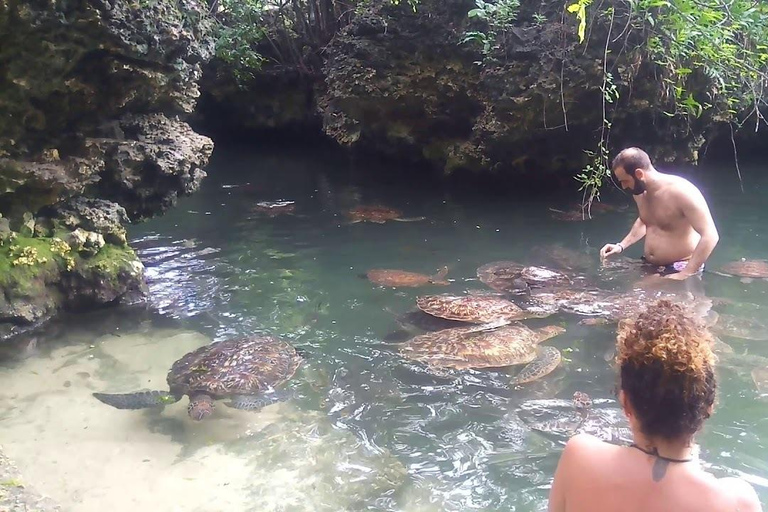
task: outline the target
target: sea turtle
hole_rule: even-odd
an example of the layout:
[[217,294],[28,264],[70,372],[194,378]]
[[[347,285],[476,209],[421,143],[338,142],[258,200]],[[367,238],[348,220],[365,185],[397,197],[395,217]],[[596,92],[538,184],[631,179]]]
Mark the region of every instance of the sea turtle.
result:
[[768,340],[768,326],[755,319],[727,314],[719,314],[716,322],[711,327],[712,332],[719,335],[749,340],[762,341]]
[[761,397],[768,396],[768,368],[764,367],[754,368],[751,372],[751,376],[757,390]]
[[201,420],[212,413],[214,408],[213,400],[229,398],[228,406],[239,409],[254,410],[283,399],[287,394],[274,389],[292,377],[301,362],[301,358],[290,344],[276,337],[268,336],[253,336],[244,338],[230,339],[198,348],[174,362],[167,376],[169,391],[146,391],[123,394],[92,393],[99,400],[118,409],[137,409],[161,406],[179,401],[185,395],[189,396],[188,414],[195,420]]
[[448,272],[448,268],[444,267],[433,276],[408,271],[388,269],[373,269],[368,271],[366,275],[367,279],[374,283],[382,286],[397,287],[415,287],[427,285],[446,285],[450,284],[445,278]]
[[557,220],[571,222],[578,222],[590,220],[589,215],[580,208],[568,210],[562,210],[553,208],[549,208],[550,214],[551,217]]
[[482,266],[477,269],[477,276],[482,282],[494,290],[509,293],[529,293],[532,288],[550,287],[554,288],[571,285],[572,281],[566,274],[540,266],[526,266],[510,261],[497,261]]
[[345,213],[349,218],[351,223],[366,222],[370,222],[382,224],[389,220],[405,222],[424,220],[424,217],[404,218],[401,211],[396,209],[378,205],[360,205],[349,210]]
[[418,308],[428,314],[445,319],[478,324],[502,320],[507,322],[529,318],[549,316],[549,312],[528,311],[521,308],[514,303],[501,297],[486,295],[472,295],[458,296],[446,294],[442,295],[429,295],[417,297],[416,303]]
[[561,310],[569,313],[587,316],[607,316],[613,299],[613,293],[596,288],[584,288],[586,289],[535,290],[527,300],[541,308],[546,309]]
[[731,277],[733,276],[740,277],[742,282],[748,283],[755,279],[759,279],[768,280],[768,260],[752,260],[742,259],[739,261],[735,261],[724,264],[720,268],[719,274]]
[[417,309],[400,314],[395,316],[395,320],[403,329],[410,330],[414,330],[424,332],[429,332],[436,331],[448,328],[465,326],[467,323],[455,320],[451,320],[434,316]]
[[526,266],[521,271],[520,277],[531,287],[558,287],[572,284],[572,280],[565,274],[542,266]]
[[295,201],[285,200],[281,200],[277,201],[264,201],[256,203],[252,208],[252,211],[263,213],[271,217],[286,214],[292,214],[295,210]]
[[586,253],[578,251],[559,245],[554,245],[540,246],[536,247],[531,251],[532,256],[535,260],[550,264],[561,269],[572,272],[577,271],[584,271],[592,269],[595,265],[595,260]]
[[428,333],[413,338],[400,347],[400,353],[408,359],[422,362],[434,367],[462,369],[475,368],[493,368],[517,365],[526,365],[513,380],[516,385],[536,380],[548,374],[558,366],[561,360],[560,352],[554,347],[538,347],[539,343],[564,332],[564,328],[557,326],[549,326],[533,330],[519,323],[514,323],[495,328],[497,324],[459,327]]
[[522,279],[521,274],[524,266],[514,261],[497,261],[483,265],[477,269],[477,276],[479,280],[494,290],[509,293],[526,293],[530,290],[528,283]]
[[632,442],[632,434],[628,421],[614,400],[604,399],[593,399],[583,392],[577,390],[571,400],[554,399],[530,400],[522,403],[518,414],[522,421],[532,430],[562,442],[579,433],[587,433],[605,441],[620,444]]
[[[659,300],[664,299],[683,306],[689,314],[708,326],[711,322],[710,318],[714,316],[711,309],[712,305],[708,299],[695,296],[689,293],[674,293],[636,289],[621,293],[612,293],[604,290],[596,289],[570,298],[561,302],[561,309],[567,312],[580,315],[604,318],[611,322],[616,322],[629,318],[634,318],[651,304]],[[593,321],[588,323],[593,325],[601,322]]]

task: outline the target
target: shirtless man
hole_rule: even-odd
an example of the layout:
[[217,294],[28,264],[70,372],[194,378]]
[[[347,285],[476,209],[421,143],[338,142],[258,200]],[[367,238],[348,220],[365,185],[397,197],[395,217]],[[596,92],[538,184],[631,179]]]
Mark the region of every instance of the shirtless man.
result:
[[639,217],[621,242],[606,244],[600,251],[601,260],[618,253],[645,237],[644,260],[651,265],[662,267],[662,275],[670,279],[683,280],[702,271],[706,261],[719,241],[719,236],[707,204],[699,189],[684,178],[659,172],[653,166],[647,153],[638,148],[633,147],[622,150],[613,160],[612,169],[623,189],[632,191],[639,210]]

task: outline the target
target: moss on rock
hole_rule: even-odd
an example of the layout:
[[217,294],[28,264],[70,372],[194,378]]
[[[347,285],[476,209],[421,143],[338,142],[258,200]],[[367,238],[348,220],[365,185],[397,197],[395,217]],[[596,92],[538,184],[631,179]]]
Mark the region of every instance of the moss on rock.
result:
[[143,295],[146,290],[143,277],[143,267],[135,253],[129,246],[105,245],[94,255],[76,252],[62,237],[28,237],[14,234],[0,246],[0,297],[0,339],[16,334],[48,318],[60,309],[74,310],[121,301],[132,301]]

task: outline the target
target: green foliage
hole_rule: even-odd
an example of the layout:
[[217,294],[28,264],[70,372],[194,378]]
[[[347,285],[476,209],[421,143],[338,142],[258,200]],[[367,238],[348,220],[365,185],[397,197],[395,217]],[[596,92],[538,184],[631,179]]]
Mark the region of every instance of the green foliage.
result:
[[265,59],[257,49],[258,44],[265,38],[265,25],[263,17],[266,3],[262,0],[220,0],[219,4],[217,32],[216,54],[219,59],[229,65],[235,78],[239,83],[243,83],[252,77],[254,73],[260,69]]
[[503,39],[506,32],[512,25],[516,21],[520,5],[519,0],[497,0],[493,1],[475,0],[476,7],[468,12],[468,17],[484,21],[487,26],[487,31],[467,31],[460,42],[465,43],[471,42],[480,45],[485,56],[489,56],[495,51],[503,48]]
[[630,0],[635,25],[646,32],[647,55],[660,67],[668,96],[675,100],[668,114],[698,117],[706,110],[715,108],[723,119],[730,119],[745,107],[759,118],[758,106],[764,89],[768,82],[768,4],[751,0]]
[[[237,82],[242,85],[255,76],[267,59],[277,64],[294,68],[307,75],[316,76],[321,75],[322,61],[321,55],[327,45],[341,28],[348,24],[354,14],[360,14],[373,6],[372,0],[296,0],[276,2],[269,0],[213,0],[212,15],[216,22],[216,53],[218,58],[228,65]],[[416,13],[419,0],[386,0],[393,5],[407,5]]]
[[[407,0],[408,5],[411,7],[414,13],[417,12],[417,8],[419,1],[420,0]],[[400,5],[402,2],[402,0],[390,0],[393,5]]]
[[[759,108],[766,104],[765,90],[768,85],[768,4],[751,0],[623,0],[614,4],[627,8],[626,20],[620,21],[625,46],[630,39],[643,42],[629,49],[642,60],[656,64],[655,73],[660,79],[663,94],[660,103],[666,115],[690,120],[708,112],[713,119],[740,124],[754,116],[757,128],[763,119]],[[599,189],[610,172],[607,145],[611,125],[606,105],[615,102],[618,97],[618,90],[608,69],[609,45],[616,16],[614,7],[605,7],[594,19],[609,19],[607,40],[597,43],[604,45],[602,90],[603,124],[597,150],[589,153],[590,162],[576,178],[584,192],[585,203],[589,203],[599,195]],[[568,11],[576,14],[579,24],[577,35],[581,43],[585,41],[587,17],[586,8],[592,0],[580,0],[568,6]]]

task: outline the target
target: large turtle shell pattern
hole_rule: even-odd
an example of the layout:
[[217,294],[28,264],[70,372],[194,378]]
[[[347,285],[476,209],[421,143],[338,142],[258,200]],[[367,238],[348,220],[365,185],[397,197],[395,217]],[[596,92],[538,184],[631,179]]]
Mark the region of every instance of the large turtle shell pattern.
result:
[[201,347],[187,354],[173,364],[167,376],[167,382],[173,394],[189,394],[193,392],[203,392],[217,398],[238,394],[252,395],[279,385],[291,378],[301,363],[301,358],[290,344],[276,337],[268,336],[255,336],[227,340]]
[[416,301],[419,309],[431,315],[441,318],[471,323],[485,323],[500,320],[519,320],[530,316],[513,302],[499,297],[478,295],[463,296],[441,295],[419,296]]
[[536,347],[540,339],[540,334],[521,324],[513,324],[493,330],[478,331],[477,327],[459,327],[425,334],[412,338],[401,347],[400,352],[404,357],[439,367],[449,367],[458,369],[475,368],[500,367],[529,363],[535,359],[537,354]]

